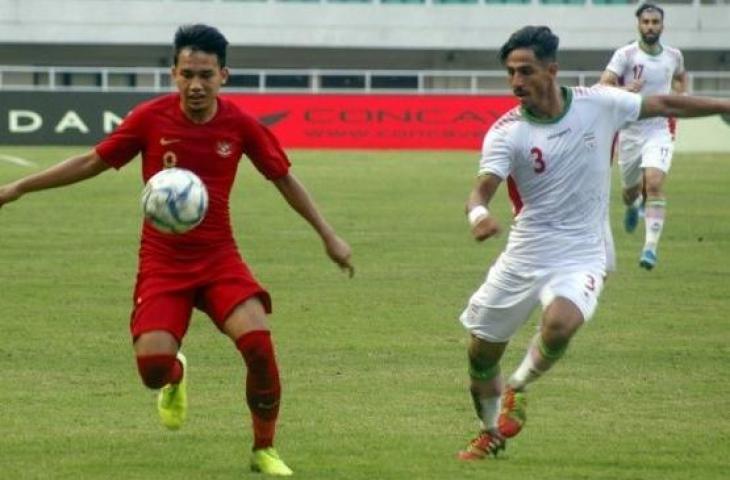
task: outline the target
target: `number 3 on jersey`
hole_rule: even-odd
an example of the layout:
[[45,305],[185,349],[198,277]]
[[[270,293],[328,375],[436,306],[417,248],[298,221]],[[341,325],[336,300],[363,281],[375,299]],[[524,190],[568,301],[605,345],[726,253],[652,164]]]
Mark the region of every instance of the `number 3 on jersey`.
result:
[[544,172],[546,168],[546,164],[543,155],[542,151],[537,147],[533,147],[530,151],[531,157],[533,164],[533,171],[539,174]]

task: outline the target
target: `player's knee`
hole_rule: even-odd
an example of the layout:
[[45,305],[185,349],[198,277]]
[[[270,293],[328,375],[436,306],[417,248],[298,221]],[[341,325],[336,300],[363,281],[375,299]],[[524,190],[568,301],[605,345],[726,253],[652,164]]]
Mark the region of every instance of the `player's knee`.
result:
[[499,362],[506,347],[507,343],[498,343],[488,342],[478,338],[476,336],[472,336],[468,351],[469,370],[470,376],[474,379],[487,381],[492,379],[499,375]]
[[649,183],[646,188],[647,198],[663,198],[663,190],[661,184],[653,184]]
[[247,365],[251,368],[267,364],[274,361],[274,350],[272,341],[270,331],[266,330],[254,330],[240,336],[236,341],[236,347],[243,356]]
[[158,389],[166,385],[175,366],[176,356],[164,354],[162,355],[147,355],[136,357],[139,374],[144,384],[149,388]]
[[543,325],[540,336],[541,345],[545,350],[544,354],[549,357],[559,357],[567,348],[570,341],[579,328],[580,324],[565,322],[551,322]]

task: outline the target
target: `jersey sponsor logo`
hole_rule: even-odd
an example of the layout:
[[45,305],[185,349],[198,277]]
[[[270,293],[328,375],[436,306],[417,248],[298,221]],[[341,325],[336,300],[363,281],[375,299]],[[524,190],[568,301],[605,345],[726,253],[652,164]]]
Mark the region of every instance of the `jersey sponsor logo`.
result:
[[182,141],[179,139],[162,137],[161,139],[160,137],[160,144],[161,146],[165,146],[175,143]]
[[232,143],[225,141],[219,141],[216,146],[216,151],[218,155],[225,158],[231,155],[233,152]]
[[553,140],[551,139],[559,138],[571,132],[571,128],[567,128],[559,132],[552,134],[547,137],[548,140]]

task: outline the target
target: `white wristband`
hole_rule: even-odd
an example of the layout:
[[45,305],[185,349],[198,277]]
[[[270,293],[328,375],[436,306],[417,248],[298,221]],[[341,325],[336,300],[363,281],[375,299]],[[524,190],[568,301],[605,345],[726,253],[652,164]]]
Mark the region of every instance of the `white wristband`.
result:
[[483,219],[489,217],[489,212],[487,208],[482,205],[478,205],[471,209],[468,213],[468,220],[471,226],[475,226],[478,223]]

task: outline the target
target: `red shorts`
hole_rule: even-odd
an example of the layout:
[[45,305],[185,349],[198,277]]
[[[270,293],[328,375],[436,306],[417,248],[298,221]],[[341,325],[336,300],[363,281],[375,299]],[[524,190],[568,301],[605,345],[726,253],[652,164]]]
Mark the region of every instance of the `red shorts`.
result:
[[258,283],[237,252],[233,252],[200,262],[162,265],[142,260],[133,297],[134,306],[131,317],[130,330],[134,340],[147,331],[161,330],[169,332],[181,343],[188,329],[193,307],[205,312],[220,330],[234,308],[246,300],[255,296],[260,299],[266,312],[270,313],[272,309],[270,296],[266,290]]

